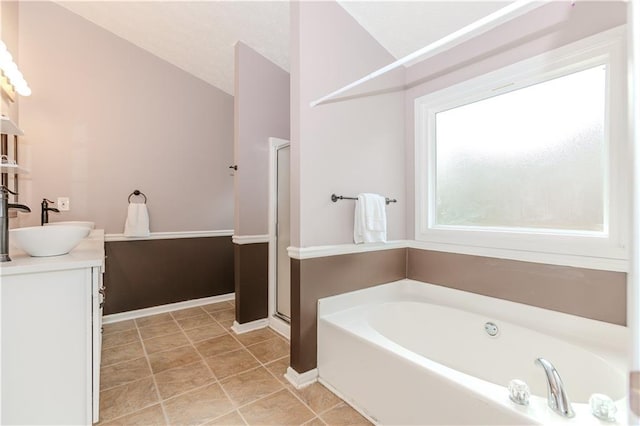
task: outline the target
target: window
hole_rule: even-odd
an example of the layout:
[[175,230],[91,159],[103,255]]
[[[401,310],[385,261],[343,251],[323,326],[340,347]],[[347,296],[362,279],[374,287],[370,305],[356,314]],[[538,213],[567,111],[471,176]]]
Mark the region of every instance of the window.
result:
[[527,259],[527,252],[626,260],[627,166],[624,153],[627,142],[625,130],[625,75],[620,32],[614,30],[423,97],[416,100],[416,240],[447,245],[447,250],[469,252],[488,255],[487,249],[519,250],[518,258]]

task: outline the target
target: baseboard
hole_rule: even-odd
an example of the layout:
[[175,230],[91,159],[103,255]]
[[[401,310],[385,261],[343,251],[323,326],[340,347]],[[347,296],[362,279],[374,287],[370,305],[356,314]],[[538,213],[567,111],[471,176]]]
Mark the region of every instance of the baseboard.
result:
[[168,312],[215,303],[231,300],[235,300],[235,292],[226,294],[197,299],[152,307],[119,313],[106,315],[103,316],[103,323],[106,324],[118,322]]
[[299,373],[289,366],[284,376],[296,389],[300,389],[310,385],[318,381],[318,370],[317,368],[307,371],[303,373]]
[[290,324],[283,320],[272,315],[269,319],[269,327],[279,334],[284,337],[288,340],[290,340]]
[[252,331],[260,329],[265,328],[270,324],[267,318],[263,319],[255,320],[250,322],[241,324],[236,321],[235,320],[231,328],[231,330],[236,334],[243,334]]

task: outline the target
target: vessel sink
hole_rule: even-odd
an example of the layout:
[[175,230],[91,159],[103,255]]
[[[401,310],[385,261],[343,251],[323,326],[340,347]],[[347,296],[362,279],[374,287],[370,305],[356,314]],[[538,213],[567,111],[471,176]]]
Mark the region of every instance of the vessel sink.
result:
[[86,227],[90,229],[94,229],[95,227],[95,223],[91,221],[61,221],[59,222],[54,222],[46,223],[45,226],[61,226],[65,225],[80,226]]
[[65,225],[58,226],[47,226],[27,227],[10,230],[10,241],[31,256],[36,257],[56,256],[67,254],[81,242],[91,231],[87,226]]

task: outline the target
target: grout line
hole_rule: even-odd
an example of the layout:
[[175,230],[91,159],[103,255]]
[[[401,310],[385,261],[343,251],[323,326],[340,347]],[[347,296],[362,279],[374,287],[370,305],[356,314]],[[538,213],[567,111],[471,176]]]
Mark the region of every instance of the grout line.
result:
[[[107,419],[105,420],[101,419],[98,423],[94,423],[93,425],[98,425],[106,423],[112,423],[122,419],[125,417],[138,413],[141,411],[148,409],[157,405],[162,409],[160,402],[155,402],[155,403],[148,405],[145,406],[135,411],[127,413],[111,419]],[[166,417],[165,420],[166,422]]]
[[[225,332],[217,336],[195,342],[186,334],[186,331],[170,311],[172,319],[178,326],[181,333],[187,337],[188,343],[184,345],[155,353],[161,353],[185,347],[190,346],[194,349],[200,358],[200,361],[195,361],[187,365],[203,362],[212,375],[213,381],[163,400],[155,377],[155,374],[151,368],[149,357],[140,332],[140,327],[134,319],[135,331],[137,331],[139,342],[142,346],[144,355],[149,367],[156,390],[157,397],[159,402],[155,403],[119,417],[110,421],[132,414],[155,405],[159,404],[161,408],[166,422],[170,425],[164,403],[179,397],[183,395],[217,383],[233,406],[231,410],[206,421],[209,422],[227,415],[236,412],[245,424],[249,426],[249,423],[240,411],[240,409],[264,399],[284,390],[288,392],[301,402],[315,417],[308,420],[305,424],[316,419],[325,424],[327,423],[322,419],[321,415],[337,407],[345,401],[339,398],[339,403],[320,412],[314,410],[296,393],[294,388],[281,381],[278,376],[266,366],[290,356],[288,354],[278,358],[264,362],[257,358],[249,349],[249,347],[277,338],[283,341],[289,345],[290,344],[287,340],[280,337],[277,333],[273,336],[261,341],[246,345],[239,340],[235,334],[226,327],[222,325],[220,321],[209,312],[203,309],[205,313],[211,317],[221,328]],[[215,374],[207,362],[206,357],[199,352],[195,345],[200,342],[222,337],[226,334],[230,336],[240,344],[240,348],[235,349],[217,354],[212,356],[221,355],[240,350],[244,350],[250,354],[257,362],[258,366],[225,377],[224,380],[234,377],[259,368],[264,368],[277,382],[281,386],[277,390],[261,397],[241,405],[235,406],[233,400],[222,385],[221,381]],[[175,333],[169,333],[169,334],[157,336],[157,338],[168,336]],[[131,342],[123,345],[114,346],[112,347],[124,346],[136,342]],[[116,365],[121,363],[112,364],[110,365]],[[183,365],[175,368],[184,367]],[[192,316],[199,316],[200,314]],[[129,361],[122,361],[122,363]]]
[[[232,338],[233,337],[242,345],[245,350],[250,353],[267,372],[272,375],[277,382],[283,387],[276,392],[270,394],[251,402],[253,403],[269,396],[283,390],[287,391],[302,403],[314,416],[313,418],[309,419],[306,423],[316,418],[317,418],[326,424],[320,417],[321,416],[317,413],[303,400],[285,384],[282,383],[276,375],[265,366],[268,364],[284,358],[290,355],[286,355],[271,361],[264,363],[255,356],[248,348],[250,346],[265,342],[269,340],[274,340],[274,338],[270,338],[263,341],[255,343],[251,345],[244,345],[236,336],[232,334]],[[280,339],[285,341],[289,346],[289,342],[284,339]],[[238,411],[242,417],[239,408],[241,407],[238,407]],[[277,333],[273,333],[278,337]],[[339,398],[341,402],[343,400]]]
[[[201,361],[210,372],[215,381],[218,385],[231,404],[232,408],[237,411],[233,400],[224,388],[218,379],[218,378],[207,362],[205,357],[200,352],[195,345],[187,335],[187,339],[191,342],[192,347],[200,358]],[[233,410],[230,411],[212,419],[208,419],[202,424],[205,424],[217,418],[227,414],[233,411]],[[227,332],[225,328],[221,326],[217,320],[210,315],[213,320],[220,325],[225,332]],[[186,334],[182,326],[178,323],[179,328]],[[238,410],[239,415],[245,423],[247,423]],[[188,391],[189,393],[195,389],[192,389]],[[209,314],[208,312],[205,313]],[[210,385],[211,383],[207,384]]]
[[[152,404],[140,408],[134,411],[125,413],[123,415],[110,419],[105,420],[110,422],[133,414],[153,406],[159,405],[162,411],[166,424],[170,425],[169,419],[163,403],[164,401],[159,391],[159,387],[149,360],[149,356],[141,334],[140,329],[143,328],[172,321],[176,323],[181,333],[187,337],[188,344],[164,351],[154,352],[156,353],[160,353],[187,346],[192,346],[198,355],[203,358],[191,340],[186,334],[184,330],[180,324],[170,312],[169,312],[171,319],[169,320],[160,322],[142,327],[137,323],[136,319],[131,319],[133,326],[132,328],[107,334],[114,334],[135,331],[137,336],[137,340],[119,345],[114,345],[106,348],[102,347],[102,351],[137,343],[141,345],[143,352],[143,356],[147,362],[151,375],[130,382],[124,383],[118,386],[123,386],[134,382],[140,380],[151,378],[154,384],[158,400]],[[200,387],[192,389],[181,394],[182,395],[192,391],[218,382],[216,376],[210,369],[207,363],[205,361],[205,366],[211,371],[214,381]],[[148,340],[168,336],[175,333],[169,333],[146,339]],[[107,367],[138,359],[142,357],[138,357],[131,360],[119,362],[105,367]],[[228,333],[225,327],[220,324],[217,319],[212,317],[225,332]],[[116,388],[117,386],[106,389],[100,389],[99,392],[101,392]],[[167,400],[172,399],[180,395],[175,395]],[[203,309],[204,313],[208,315],[210,314]],[[102,364],[100,367],[102,374]],[[227,302],[219,302],[223,304]]]
[[156,392],[157,397],[167,426],[171,424],[169,420],[168,415],[165,409],[162,398],[160,394],[159,389],[154,372],[153,371],[148,354],[141,335],[137,322],[134,321],[136,325],[136,329],[138,332],[140,341],[142,345],[146,360],[149,368]]

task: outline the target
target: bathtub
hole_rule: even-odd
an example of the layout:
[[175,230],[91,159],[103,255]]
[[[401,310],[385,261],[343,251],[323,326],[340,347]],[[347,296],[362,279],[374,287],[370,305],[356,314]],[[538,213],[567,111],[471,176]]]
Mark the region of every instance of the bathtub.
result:
[[[394,425],[417,424],[509,424],[565,424],[582,425],[627,424],[627,357],[628,329],[624,327],[516,303],[409,280],[395,282],[323,299],[318,302],[318,380],[376,424]],[[576,415],[572,419],[563,418],[548,407],[546,381],[543,369],[533,363],[538,356],[548,359],[559,372]],[[592,393],[604,393],[614,400],[618,409],[615,423],[603,422],[592,416],[588,401]],[[524,380],[532,390],[529,405],[517,405],[510,400],[507,385],[511,379]],[[499,333],[493,337],[484,330],[487,322],[495,323]]]

